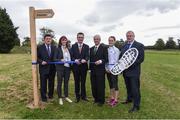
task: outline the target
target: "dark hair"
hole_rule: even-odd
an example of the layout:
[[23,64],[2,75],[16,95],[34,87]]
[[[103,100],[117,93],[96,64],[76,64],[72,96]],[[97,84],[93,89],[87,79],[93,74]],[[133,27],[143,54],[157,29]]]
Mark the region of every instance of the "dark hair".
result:
[[[66,39],[68,41],[68,40],[66,36],[61,36],[59,40],[58,46],[62,46],[62,42],[61,44],[62,40]],[[68,47],[68,42],[66,44],[66,47]]]
[[80,32],[76,34],[78,35],[76,36],[80,35],[83,35],[84,37],[84,33]]
[[114,40],[115,42],[116,40],[115,36],[111,36],[108,38],[113,38]]
[[50,34],[45,34],[44,36],[44,40],[46,37],[51,37],[52,39],[52,35]]

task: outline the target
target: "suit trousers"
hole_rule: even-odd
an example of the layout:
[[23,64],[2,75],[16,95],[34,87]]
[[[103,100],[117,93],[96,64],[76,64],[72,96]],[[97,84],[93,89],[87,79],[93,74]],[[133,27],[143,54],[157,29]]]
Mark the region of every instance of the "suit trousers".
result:
[[91,85],[92,93],[94,100],[94,102],[102,104],[104,104],[105,100],[105,70],[91,70],[91,76],[90,74],[91,80]]

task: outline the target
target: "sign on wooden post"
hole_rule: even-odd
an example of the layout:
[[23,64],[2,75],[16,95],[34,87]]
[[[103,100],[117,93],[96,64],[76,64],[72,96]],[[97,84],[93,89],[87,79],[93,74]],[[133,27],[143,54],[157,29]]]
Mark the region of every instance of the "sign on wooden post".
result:
[[36,10],[35,13],[35,17],[36,19],[41,18],[52,18],[54,15],[54,13],[52,9],[45,9],[41,10]]

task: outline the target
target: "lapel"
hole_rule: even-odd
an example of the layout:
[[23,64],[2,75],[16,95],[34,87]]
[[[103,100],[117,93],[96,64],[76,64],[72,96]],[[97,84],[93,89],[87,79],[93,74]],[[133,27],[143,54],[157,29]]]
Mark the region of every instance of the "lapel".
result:
[[64,58],[63,57],[63,52],[61,46],[59,46],[59,49],[60,59]]
[[95,56],[94,51],[95,46],[93,46],[91,52],[93,56]]
[[84,44],[82,45],[81,54],[82,54],[84,50]]
[[75,44],[76,51],[78,54],[79,55],[80,54],[79,51],[78,43]]
[[134,41],[130,48],[136,47],[136,41],[134,39]]
[[60,54],[64,54],[63,53],[61,45],[59,48]]
[[54,47],[51,45],[50,44],[51,48],[51,56],[52,56],[54,51]]

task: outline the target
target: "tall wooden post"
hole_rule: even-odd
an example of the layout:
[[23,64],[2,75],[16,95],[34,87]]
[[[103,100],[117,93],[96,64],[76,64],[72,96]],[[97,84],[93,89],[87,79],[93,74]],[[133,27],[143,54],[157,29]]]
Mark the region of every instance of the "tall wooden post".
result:
[[32,62],[33,63],[32,66],[32,75],[33,91],[33,96],[34,100],[32,104],[28,105],[28,107],[33,109],[35,108],[39,108],[40,106],[38,91],[38,82],[37,65],[37,51],[36,34],[36,24],[35,20],[37,19],[46,18],[52,18],[54,15],[54,13],[52,9],[45,9],[35,10],[35,8],[33,7],[29,7],[30,24],[30,30],[31,46]]
[[[35,15],[35,9],[34,7],[30,7],[29,9],[30,21],[30,30],[31,46],[32,62],[37,62],[37,50],[36,35],[36,30]],[[32,74],[33,90],[34,103],[34,108],[38,108],[39,106],[39,101],[38,90],[38,86],[37,81],[38,83],[37,79],[38,81],[37,72],[37,64],[32,64]]]

